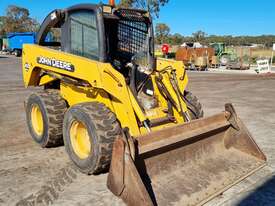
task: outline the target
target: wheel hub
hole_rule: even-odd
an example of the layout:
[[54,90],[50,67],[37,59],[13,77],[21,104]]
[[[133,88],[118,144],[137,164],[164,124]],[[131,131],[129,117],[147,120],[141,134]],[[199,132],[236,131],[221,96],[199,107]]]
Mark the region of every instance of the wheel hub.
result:
[[72,124],[70,130],[70,138],[72,146],[73,149],[75,154],[81,159],[84,159],[88,157],[91,151],[91,144],[90,139],[87,128],[86,127],[83,123],[80,122],[75,120]]
[[31,120],[33,128],[36,134],[40,136],[43,134],[43,127],[44,123],[43,122],[43,118],[42,113],[38,105],[33,105],[31,111]]

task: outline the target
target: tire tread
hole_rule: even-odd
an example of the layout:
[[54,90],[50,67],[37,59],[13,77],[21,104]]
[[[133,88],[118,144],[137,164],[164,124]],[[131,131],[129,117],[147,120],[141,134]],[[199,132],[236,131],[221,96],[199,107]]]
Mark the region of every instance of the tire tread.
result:
[[63,140],[62,135],[63,137],[62,126],[65,112],[67,108],[67,105],[65,100],[61,98],[59,90],[52,89],[48,89],[46,90],[40,91],[35,94],[41,98],[43,102],[47,112],[48,122],[48,139],[44,146],[42,147],[53,147],[58,146],[63,144]]
[[81,103],[73,107],[78,107],[84,111],[94,123],[98,137],[98,144],[99,148],[98,159],[96,167],[84,172],[88,174],[96,174],[105,171],[109,166],[111,161],[113,144],[118,135],[121,133],[121,127],[118,121],[116,116],[105,104],[98,102],[88,102],[84,103]]
[[184,96],[187,103],[188,110],[191,112],[192,119],[198,119],[203,117],[204,116],[204,112],[202,108],[202,106],[198,99],[195,95],[191,94],[193,93],[189,91],[184,91]]

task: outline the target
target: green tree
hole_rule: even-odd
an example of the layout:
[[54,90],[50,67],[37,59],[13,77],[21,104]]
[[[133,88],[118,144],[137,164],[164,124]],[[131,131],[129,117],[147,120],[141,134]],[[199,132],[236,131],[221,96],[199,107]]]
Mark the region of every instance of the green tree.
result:
[[5,16],[0,16],[0,35],[6,34],[5,33],[4,25],[5,23]]
[[29,10],[25,8],[20,7],[13,5],[9,5],[6,11],[6,16],[2,17],[2,21],[0,18],[0,25],[1,23],[2,22],[2,28],[1,30],[0,28],[0,33],[2,29],[4,31],[1,32],[5,33],[14,32],[24,32],[35,31],[38,29],[39,25],[39,23],[34,19],[29,16]]
[[163,23],[160,23],[156,24],[155,30],[156,42],[160,44],[161,44],[165,43],[168,39],[169,34],[170,30],[169,26]]
[[170,36],[170,40],[171,38],[170,43],[171,44],[176,45],[180,45],[184,42],[183,39],[182,35],[178,33],[174,33],[176,34]]
[[129,8],[135,7],[133,8],[149,9],[150,13],[158,17],[159,11],[160,11],[160,7],[165,5],[165,4],[169,2],[169,0],[120,0],[119,6]]
[[204,40],[206,39],[204,38],[208,35],[206,33],[200,30],[196,32],[192,34],[192,35],[194,39],[194,41],[200,42]]

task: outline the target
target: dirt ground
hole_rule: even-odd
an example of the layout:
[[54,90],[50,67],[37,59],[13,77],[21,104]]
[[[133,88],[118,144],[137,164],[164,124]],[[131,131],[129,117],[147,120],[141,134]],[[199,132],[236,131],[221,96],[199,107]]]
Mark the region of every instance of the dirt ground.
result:
[[[87,176],[80,173],[72,167],[63,147],[43,149],[33,142],[27,130],[23,103],[25,98],[35,89],[24,89],[21,75],[21,58],[0,56],[0,182],[0,205],[22,205],[26,206],[33,205],[75,205],[79,206],[90,205],[110,205],[114,206],[123,205],[122,201],[113,196],[106,187],[107,174],[92,176]],[[198,96],[203,105],[206,116],[222,111],[226,102],[232,102],[239,115],[243,120],[268,158],[268,166],[267,166],[211,201],[205,205],[275,205],[275,178],[274,174],[275,166],[275,77],[237,74],[214,74],[210,72],[189,72],[190,81],[189,89]]]

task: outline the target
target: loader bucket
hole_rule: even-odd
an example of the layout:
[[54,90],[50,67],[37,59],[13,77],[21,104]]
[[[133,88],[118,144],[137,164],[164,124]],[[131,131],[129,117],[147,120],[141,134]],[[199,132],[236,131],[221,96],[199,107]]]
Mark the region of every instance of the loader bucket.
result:
[[146,135],[134,138],[128,137],[124,135],[117,139],[114,144],[111,164],[107,184],[108,188],[117,196],[123,199],[127,205],[136,206],[147,206],[158,205],[162,206],[173,205],[201,205],[213,198],[262,167],[266,164],[266,158],[253,139],[245,126],[237,116],[231,104],[226,104],[225,111],[216,115],[158,131],[152,132]]

